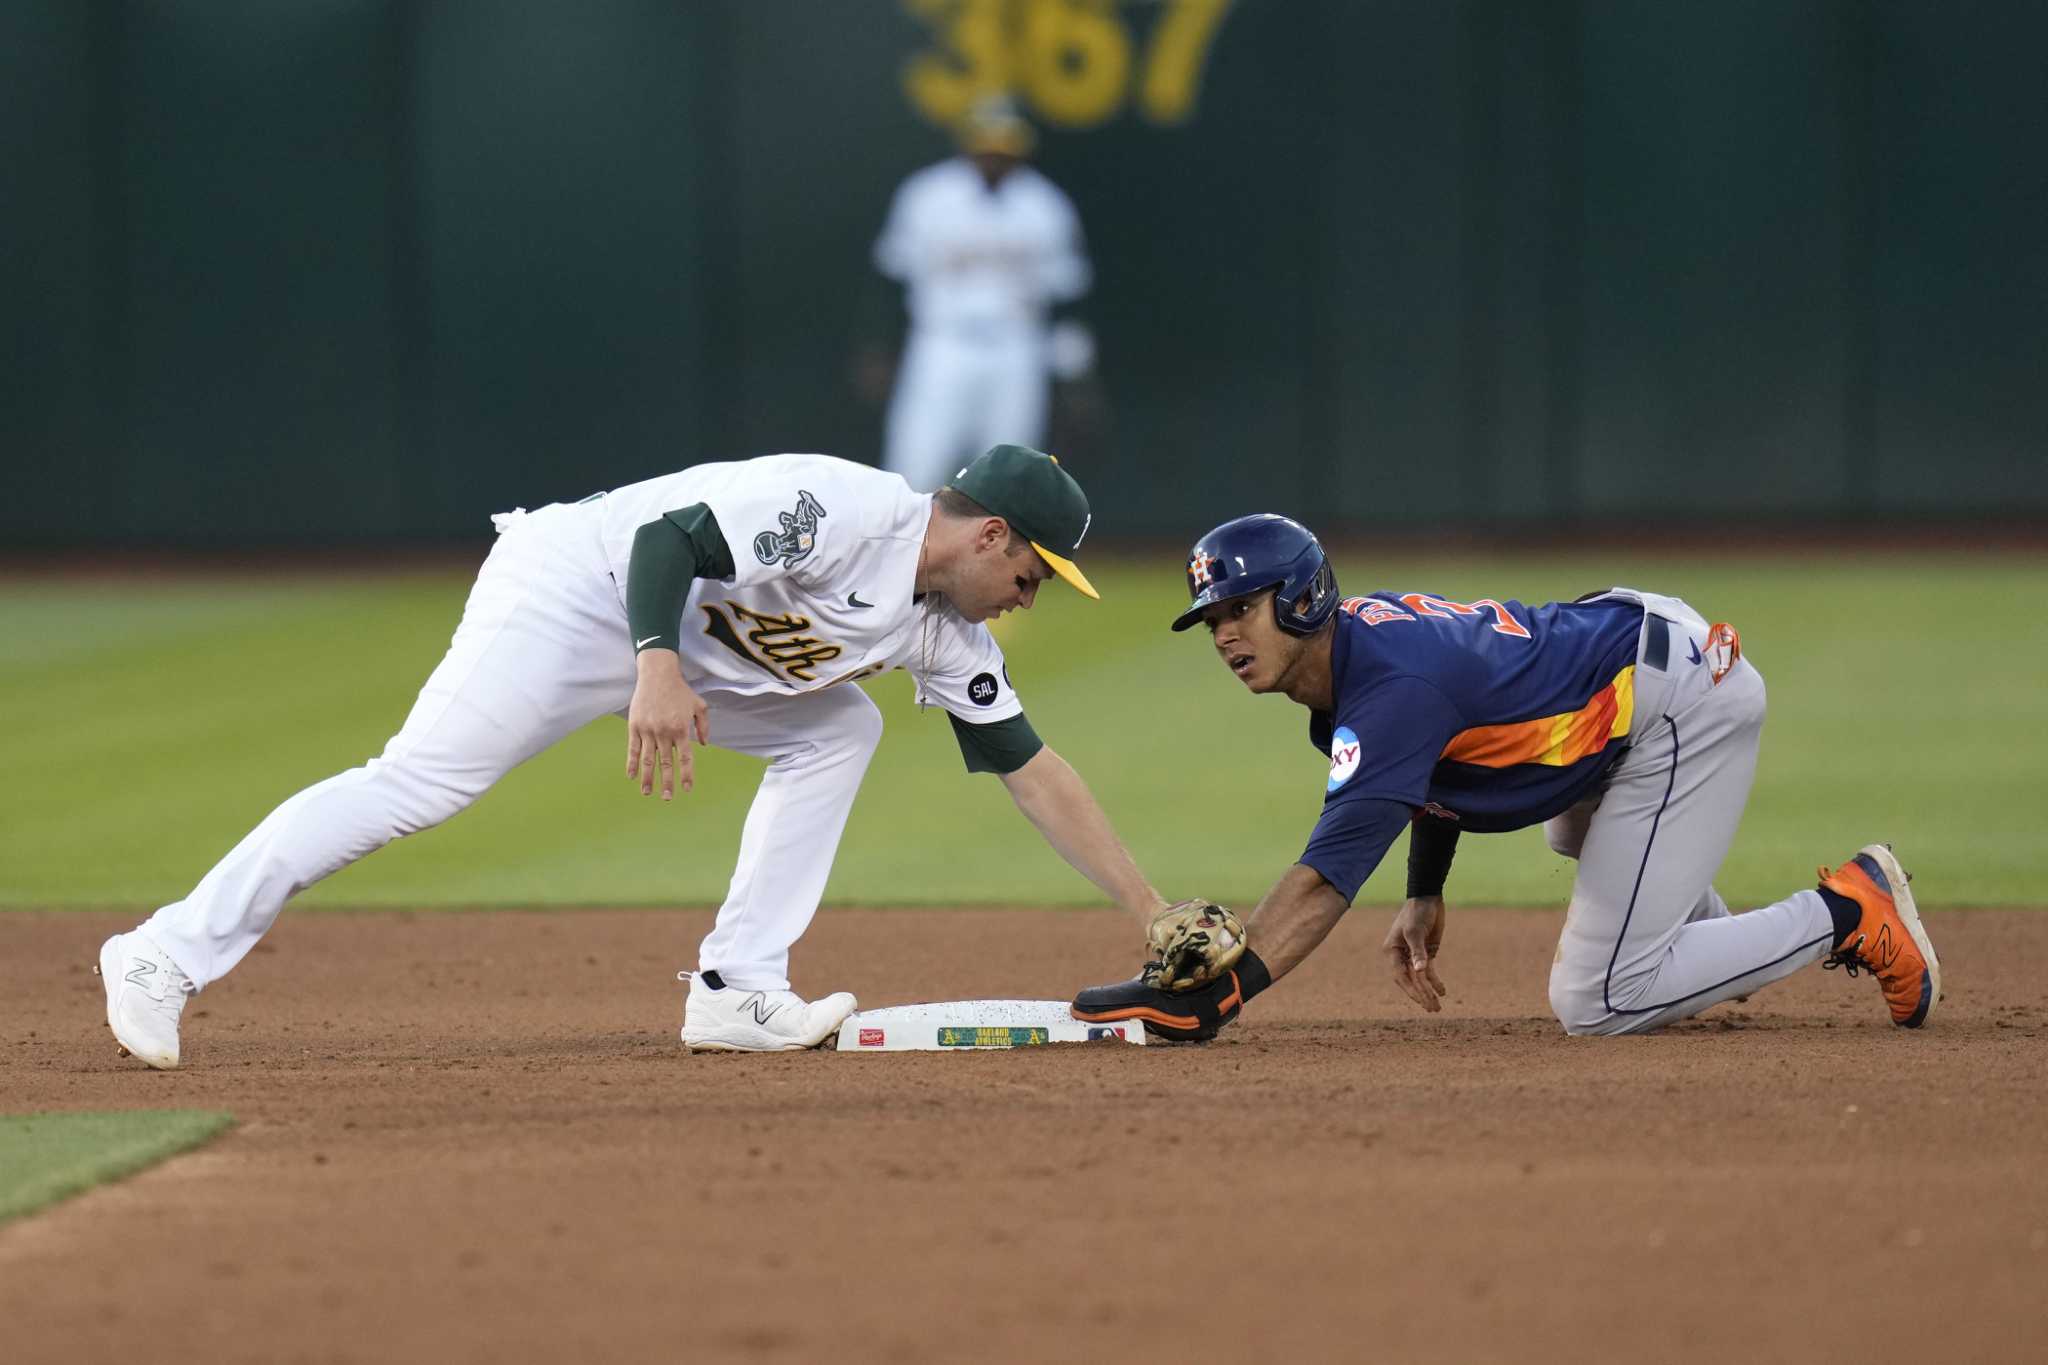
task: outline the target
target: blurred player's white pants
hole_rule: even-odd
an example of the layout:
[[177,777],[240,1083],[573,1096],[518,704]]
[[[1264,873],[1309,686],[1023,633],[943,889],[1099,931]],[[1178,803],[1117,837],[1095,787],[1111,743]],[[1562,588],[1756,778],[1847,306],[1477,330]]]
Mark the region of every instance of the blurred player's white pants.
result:
[[[426,682],[403,726],[378,758],[300,792],[280,805],[213,868],[187,898],[162,908],[143,925],[147,934],[202,988],[234,967],[270,927],[289,897],[398,837],[432,827],[466,808],[509,770],[596,718],[625,711],[636,676],[627,620],[590,519],[566,506],[510,519],[480,572],[448,651]],[[713,744],[771,760],[745,822],[738,865],[698,964],[747,989],[786,989],[788,951],[815,914],[852,803],[881,732],[881,716],[862,690],[844,685],[801,696],[704,693]],[[676,811],[679,841],[690,836],[686,800]],[[642,799],[624,778],[621,752],[620,802]]]
[[1652,612],[1644,631],[1670,631],[1658,649],[1639,651],[1630,744],[1599,797],[1556,818],[1545,829],[1554,850],[1579,859],[1573,895],[1550,978],[1550,1003],[1568,1032],[1614,1034],[1647,1031],[1755,990],[1820,958],[1832,942],[1832,920],[1818,891],[1805,890],[1768,907],[1733,916],[1711,884],[1733,841],[1754,776],[1765,709],[1764,681],[1746,659],[1716,684],[1690,643],[1704,638],[1706,623],[1680,601],[1643,594]]
[[887,414],[883,467],[904,477],[914,490],[931,492],[950,480],[965,463],[995,444],[1012,443],[1039,449],[1043,446],[1050,394],[1043,330],[1005,327],[986,336],[962,336],[932,328],[914,330],[907,344]]

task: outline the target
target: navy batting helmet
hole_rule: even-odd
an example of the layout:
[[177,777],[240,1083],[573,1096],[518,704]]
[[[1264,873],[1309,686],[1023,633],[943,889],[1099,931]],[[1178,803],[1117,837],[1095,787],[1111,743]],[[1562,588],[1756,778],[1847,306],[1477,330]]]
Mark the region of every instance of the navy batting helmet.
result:
[[1333,571],[1318,540],[1304,525],[1277,514],[1255,514],[1226,521],[1203,536],[1191,549],[1186,569],[1191,605],[1173,621],[1172,630],[1183,631],[1199,621],[1204,609],[1217,603],[1275,588],[1274,611],[1282,630],[1301,637],[1311,634],[1328,620],[1339,603]]

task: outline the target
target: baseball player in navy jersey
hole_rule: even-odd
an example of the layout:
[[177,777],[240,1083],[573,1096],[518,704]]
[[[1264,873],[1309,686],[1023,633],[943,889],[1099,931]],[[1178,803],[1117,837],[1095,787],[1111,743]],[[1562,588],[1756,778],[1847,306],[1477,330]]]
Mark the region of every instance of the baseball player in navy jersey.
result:
[[1752,992],[1815,961],[1876,977],[1896,1025],[1921,1027],[1941,998],[1940,970],[1900,864],[1886,844],[1869,844],[1818,882],[1771,905],[1734,916],[1711,883],[1731,844],[1753,779],[1765,706],[1764,684],[1729,625],[1711,624],[1679,599],[1623,587],[1533,608],[1513,600],[1454,601],[1424,591],[1341,597],[1321,546],[1306,528],[1282,516],[1258,515],[1225,522],[1195,544],[1186,568],[1192,601],[1172,628],[1206,627],[1218,659],[1254,693],[1277,692],[1310,709],[1309,739],[1329,761],[1323,812],[1300,857],[1244,921],[1248,948],[1234,966],[1198,990],[1165,992],[1152,976],[1081,992],[1073,1012],[1087,1020],[1143,1019],[1154,1032],[1187,1040],[1211,1036],[1251,998],[1305,959],[1331,930],[1403,828],[1410,830],[1407,897],[1382,945],[1394,983],[1426,1011],[1440,1010],[1445,881],[1460,836],[1543,825],[1552,849],[1578,861],[1573,893],[1549,981],[1550,1006],[1570,1034],[1641,1033]]
[[782,455],[695,467],[572,503],[500,515],[498,540],[482,568],[448,652],[382,756],[291,797],[225,856],[190,893],[100,950],[109,1024],[124,1050],[161,1069],[178,1065],[185,998],[229,972],[268,930],[289,897],[398,837],[434,826],[465,808],[513,767],[606,713],[627,717],[626,773],[644,795],[692,789],[694,743],[709,743],[770,760],[747,816],[731,885],[690,978],[681,1040],[694,1050],[788,1050],[818,1046],[856,1006],[850,993],[808,1003],[789,990],[788,953],[816,912],[850,808],[882,728],[881,714],[855,681],[899,666],[910,673],[920,699],[946,711],[970,771],[997,772],[1023,814],[1070,864],[1143,922],[1165,905],[1137,869],[1082,780],[1030,727],[987,622],[1034,603],[1040,585],[1056,575],[1090,598],[1097,594],[1072,559],[1091,522],[1083,490],[1048,454],[999,445],[959,470],[939,494],[913,492],[898,476],[823,455]]
[[884,465],[919,489],[936,488],[967,455],[999,442],[1039,445],[1046,427],[1052,375],[1072,379],[1092,362],[1093,340],[1078,319],[1050,315],[1086,294],[1092,279],[1077,213],[1065,193],[1024,161],[1033,144],[1032,130],[1004,99],[978,104],[960,129],[961,154],[912,173],[897,190],[872,253],[877,270],[903,287],[910,326],[886,414]]

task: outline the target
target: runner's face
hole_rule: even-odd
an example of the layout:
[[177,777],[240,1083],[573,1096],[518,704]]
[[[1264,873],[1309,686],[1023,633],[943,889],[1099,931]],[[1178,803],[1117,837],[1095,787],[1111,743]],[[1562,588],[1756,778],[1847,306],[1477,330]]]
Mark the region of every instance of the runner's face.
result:
[[1280,630],[1272,608],[1273,590],[1215,603],[1202,612],[1202,621],[1212,634],[1212,645],[1227,668],[1254,693],[1278,691],[1293,669],[1304,648],[1304,641]]

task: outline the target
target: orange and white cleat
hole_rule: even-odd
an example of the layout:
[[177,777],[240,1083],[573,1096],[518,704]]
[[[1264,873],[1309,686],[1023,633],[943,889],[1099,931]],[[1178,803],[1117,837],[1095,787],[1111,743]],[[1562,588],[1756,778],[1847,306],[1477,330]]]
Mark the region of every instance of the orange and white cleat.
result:
[[1926,933],[1909,886],[1910,879],[1886,843],[1868,845],[1834,871],[1819,868],[1820,885],[1857,903],[1862,913],[1856,929],[1823,961],[1824,968],[1844,967],[1852,978],[1865,970],[1877,978],[1896,1026],[1921,1028],[1942,996],[1939,963]]

